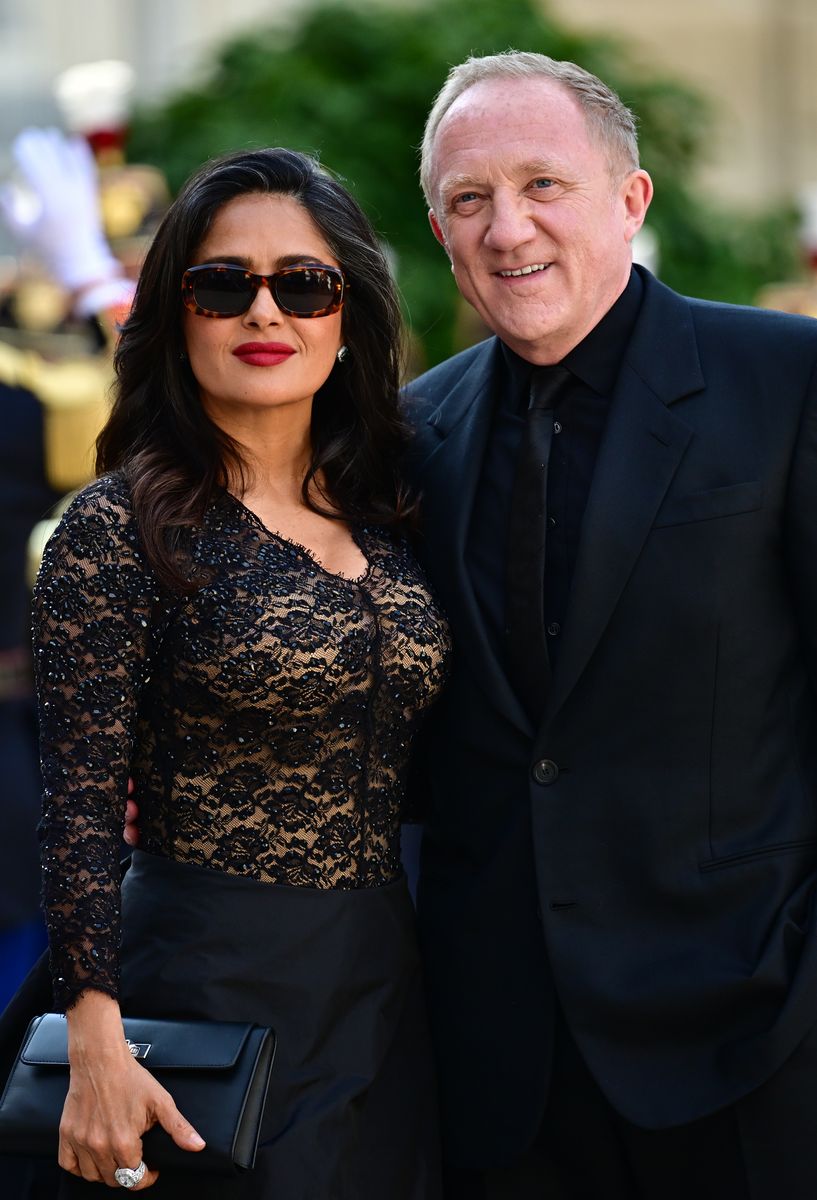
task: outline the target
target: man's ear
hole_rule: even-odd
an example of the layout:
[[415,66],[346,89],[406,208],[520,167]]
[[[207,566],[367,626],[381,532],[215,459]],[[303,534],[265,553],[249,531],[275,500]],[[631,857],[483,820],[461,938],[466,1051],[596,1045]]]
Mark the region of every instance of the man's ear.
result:
[[639,169],[632,172],[626,180],[623,188],[622,197],[625,208],[626,232],[627,241],[631,241],[643,224],[647,211],[653,195],[653,185],[650,177],[646,171]]
[[429,222],[435,237],[450,257],[447,241],[439,222],[433,210],[429,210],[428,215]]

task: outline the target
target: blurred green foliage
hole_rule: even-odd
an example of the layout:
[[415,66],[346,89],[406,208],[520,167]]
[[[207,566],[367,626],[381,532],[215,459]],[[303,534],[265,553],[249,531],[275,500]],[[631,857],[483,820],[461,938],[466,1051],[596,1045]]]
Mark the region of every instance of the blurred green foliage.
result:
[[759,218],[717,211],[695,183],[695,166],[704,151],[712,114],[693,92],[672,80],[643,78],[621,46],[607,38],[570,33],[530,0],[415,0],[398,7],[316,0],[289,27],[258,28],[223,45],[196,87],[179,91],[156,108],[135,114],[129,152],[132,160],[153,162],[165,170],[174,191],[194,168],[211,156],[242,147],[279,144],[314,153],[350,186],[395,254],[406,314],[430,365],[454,351],[457,295],[447,260],[429,232],[417,177],[417,151],[427,111],[451,64],[473,54],[493,53],[514,46],[576,61],[608,81],[639,116],[643,165],[653,174],[657,193],[649,218],[661,241],[661,277],[673,287],[707,297],[750,303],[760,284],[792,273],[796,254],[793,214],[779,211]]

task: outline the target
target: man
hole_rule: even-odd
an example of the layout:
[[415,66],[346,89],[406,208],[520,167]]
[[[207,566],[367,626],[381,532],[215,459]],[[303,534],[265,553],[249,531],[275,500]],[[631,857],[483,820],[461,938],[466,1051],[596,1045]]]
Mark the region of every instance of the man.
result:
[[435,103],[425,130],[422,174],[433,232],[448,254],[459,289],[497,336],[430,371],[407,389],[416,442],[413,473],[424,494],[424,559],[451,621],[456,649],[452,683],[425,736],[418,788],[427,801],[418,904],[439,1070],[450,1197],[701,1198],[775,1200],[817,1196],[817,943],[812,918],[817,839],[817,324],[806,319],[687,300],[631,265],[630,244],[648,208],[653,186],[639,166],[633,117],[605,85],[579,68],[534,54],[509,52],[456,66]]

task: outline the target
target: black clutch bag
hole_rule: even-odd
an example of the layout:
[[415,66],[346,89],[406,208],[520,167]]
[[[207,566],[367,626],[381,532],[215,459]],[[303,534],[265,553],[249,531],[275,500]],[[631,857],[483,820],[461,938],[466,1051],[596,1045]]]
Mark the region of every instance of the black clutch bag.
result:
[[[143,1158],[150,1167],[231,1175],[253,1168],[277,1039],[272,1030],[250,1024],[126,1018],[122,1021],[131,1053],[168,1090],[179,1110],[207,1142],[202,1152],[180,1150],[162,1128],[154,1127],[143,1136]],[[32,1020],[0,1100],[0,1154],[57,1157],[59,1125],[69,1082],[66,1018],[49,1012]]]

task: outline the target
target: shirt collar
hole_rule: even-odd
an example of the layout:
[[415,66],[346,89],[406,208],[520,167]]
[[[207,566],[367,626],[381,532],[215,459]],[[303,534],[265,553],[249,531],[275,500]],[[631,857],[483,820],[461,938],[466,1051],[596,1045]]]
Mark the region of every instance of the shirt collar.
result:
[[[637,271],[632,269],[627,286],[611,307],[580,343],[566,355],[560,364],[599,395],[608,396],[612,393],[639,310],[643,292],[643,283]],[[524,396],[527,408],[527,397],[532,366],[503,343],[500,342],[509,379],[511,396]]]

